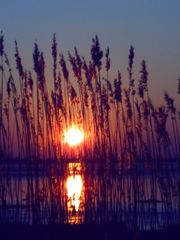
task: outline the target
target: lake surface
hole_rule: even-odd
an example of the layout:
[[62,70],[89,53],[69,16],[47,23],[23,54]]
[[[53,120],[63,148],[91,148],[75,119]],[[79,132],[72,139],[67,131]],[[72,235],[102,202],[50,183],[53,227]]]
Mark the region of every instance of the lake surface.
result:
[[[29,169],[26,165],[11,164],[1,166],[0,185],[0,223],[13,223],[33,225],[40,224],[49,224],[68,223],[72,224],[89,223],[119,223],[124,222],[130,229],[136,226],[142,230],[151,229],[161,229],[180,222],[180,175],[176,168],[165,168],[158,172],[153,169],[146,171],[141,168],[135,169],[129,169],[125,171],[104,172],[103,177],[98,166],[95,166],[85,170],[81,165],[73,163],[71,167],[68,164],[64,172],[55,165],[50,168],[39,165],[33,166]],[[70,195],[67,188],[68,179],[71,179]],[[74,191],[79,184],[81,190],[77,190],[78,194]]]

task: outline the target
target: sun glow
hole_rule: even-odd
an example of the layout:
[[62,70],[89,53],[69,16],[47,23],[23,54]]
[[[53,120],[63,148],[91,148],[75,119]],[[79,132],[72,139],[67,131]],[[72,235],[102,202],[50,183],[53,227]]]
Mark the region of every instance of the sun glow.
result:
[[77,128],[73,127],[71,128],[65,132],[65,136],[64,140],[66,144],[67,142],[70,146],[74,146],[80,144],[84,139],[84,135],[83,131],[82,131]]
[[82,184],[82,179],[80,175],[72,175],[68,177],[66,185],[67,185],[67,189],[68,203],[68,207],[69,209],[74,208],[76,212],[77,211],[79,210],[80,200],[82,190],[83,182]]

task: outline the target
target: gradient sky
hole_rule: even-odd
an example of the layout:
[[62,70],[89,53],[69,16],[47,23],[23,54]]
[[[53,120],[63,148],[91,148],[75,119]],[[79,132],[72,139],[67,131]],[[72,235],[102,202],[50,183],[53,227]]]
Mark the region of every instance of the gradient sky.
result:
[[13,58],[14,48],[14,39],[18,41],[23,61],[28,67],[32,65],[32,57],[33,43],[37,41],[41,50],[46,51],[46,59],[49,55],[51,50],[51,37],[55,31],[60,50],[65,53],[76,45],[81,55],[88,57],[92,38],[97,33],[103,48],[109,45],[111,53],[113,74],[119,69],[122,73],[123,80],[126,85],[127,81],[127,74],[128,52],[130,45],[134,45],[136,54],[135,61],[135,76],[139,77],[140,63],[143,58],[147,61],[147,65],[149,73],[151,92],[153,95],[154,101],[161,102],[164,90],[168,91],[170,95],[176,97],[176,104],[178,98],[177,93],[177,80],[180,76],[180,0],[0,0],[0,29],[2,29],[5,36],[6,50],[9,55],[9,59]]

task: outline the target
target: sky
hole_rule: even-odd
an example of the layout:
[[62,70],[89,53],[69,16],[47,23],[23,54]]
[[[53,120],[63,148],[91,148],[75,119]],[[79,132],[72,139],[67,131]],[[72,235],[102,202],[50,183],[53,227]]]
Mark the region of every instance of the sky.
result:
[[76,45],[80,54],[88,58],[92,39],[97,34],[99,37],[102,48],[110,47],[110,51],[112,64],[112,75],[116,73],[118,69],[121,71],[124,84],[127,84],[127,74],[128,52],[131,45],[135,46],[135,64],[134,75],[137,81],[139,76],[140,66],[142,59],[146,59],[149,76],[149,80],[150,90],[154,100],[160,104],[163,99],[163,94],[165,90],[176,99],[176,103],[180,109],[177,93],[177,79],[180,78],[180,32],[179,28],[180,18],[179,14],[180,4],[180,0],[0,0],[0,28],[3,32],[5,37],[5,47],[10,59],[14,57],[14,40],[17,39],[24,64],[32,68],[32,54],[34,42],[37,42],[40,47],[45,53],[48,60],[51,49],[51,41],[53,33],[56,33],[59,49],[66,54],[69,51],[73,50]]

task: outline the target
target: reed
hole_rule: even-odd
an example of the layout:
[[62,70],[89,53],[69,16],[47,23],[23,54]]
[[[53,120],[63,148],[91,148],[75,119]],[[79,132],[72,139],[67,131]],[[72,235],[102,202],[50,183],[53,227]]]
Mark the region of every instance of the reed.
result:
[[[125,86],[120,71],[115,79],[110,79],[111,65],[109,46],[104,52],[101,48],[98,37],[92,38],[92,43],[89,62],[81,56],[75,47],[73,53],[68,52],[68,61],[63,53],[58,53],[58,43],[54,34],[51,47],[53,64],[52,69],[52,78],[47,80],[44,53],[40,51],[38,44],[34,44],[33,58],[34,70],[29,70],[23,65],[18,45],[15,41],[15,55],[16,69],[12,69],[11,65],[4,47],[4,37],[1,31],[0,40],[0,84],[0,223],[11,222],[25,224],[45,224],[68,223],[68,214],[66,204],[68,200],[64,182],[67,177],[67,162],[76,160],[82,164],[82,173],[84,181],[84,201],[82,205],[83,213],[83,223],[115,223],[125,222],[129,228],[154,229],[167,227],[180,221],[180,205],[179,166],[180,156],[179,113],[174,104],[174,100],[166,92],[164,96],[165,100],[164,106],[155,106],[152,102],[148,85],[148,73],[145,60],[141,62],[140,76],[137,82],[133,76],[133,66],[135,54],[133,46],[130,46],[128,68],[129,83]],[[64,131],[73,124],[85,131],[85,142],[81,145],[71,150],[64,142]],[[178,93],[180,92],[178,82]]]

